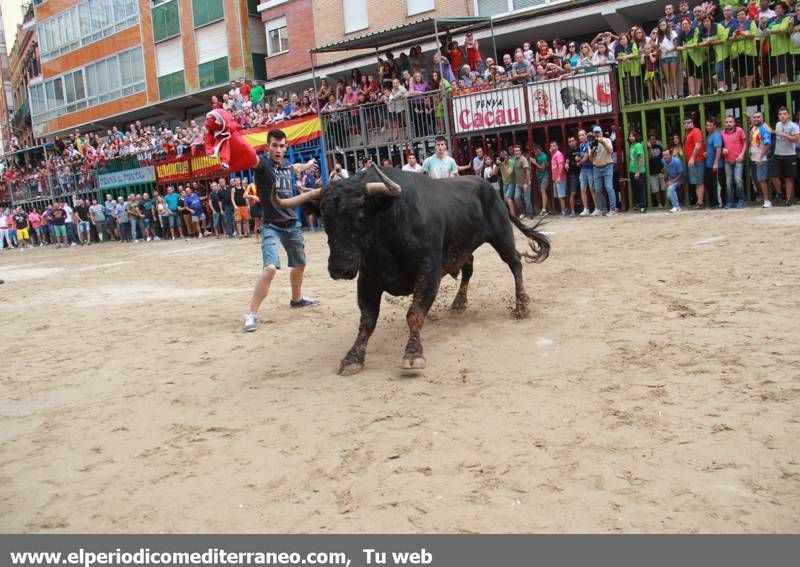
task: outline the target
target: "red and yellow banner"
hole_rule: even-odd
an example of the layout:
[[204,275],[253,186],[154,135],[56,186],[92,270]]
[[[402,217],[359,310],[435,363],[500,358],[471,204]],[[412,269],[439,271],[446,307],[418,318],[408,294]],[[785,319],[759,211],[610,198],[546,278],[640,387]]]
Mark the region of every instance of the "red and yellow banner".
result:
[[185,159],[181,159],[174,161],[166,162],[156,165],[156,178],[158,182],[180,181],[190,176],[191,172],[189,166],[189,162]]
[[304,143],[318,138],[322,135],[321,124],[318,114],[283,122],[276,126],[255,128],[248,130],[242,132],[247,142],[258,150],[266,148],[267,142],[267,137],[270,130],[280,129],[287,135],[287,145],[294,145]]
[[219,159],[215,157],[205,156],[193,157],[190,162],[191,166],[191,170],[194,177],[204,177],[206,176],[222,170]]
[[[312,115],[305,117],[299,118],[268,127],[260,127],[242,131],[245,140],[258,151],[266,148],[268,132],[279,129],[286,133],[288,146],[305,143],[319,138],[322,134],[321,123],[318,115]],[[188,181],[198,178],[232,173],[220,167],[219,158],[206,156],[176,158],[156,165],[156,177],[158,183]]]

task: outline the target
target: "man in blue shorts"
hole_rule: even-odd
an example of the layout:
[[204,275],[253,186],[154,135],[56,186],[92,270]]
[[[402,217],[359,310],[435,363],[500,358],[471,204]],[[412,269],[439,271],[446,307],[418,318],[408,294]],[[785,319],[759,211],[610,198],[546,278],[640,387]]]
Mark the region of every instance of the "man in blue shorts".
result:
[[286,134],[280,130],[273,130],[268,133],[268,155],[259,155],[255,167],[255,181],[263,211],[262,220],[260,228],[263,271],[256,284],[251,300],[249,312],[245,317],[243,331],[256,331],[258,324],[257,312],[261,304],[268,294],[271,283],[280,267],[279,242],[287,252],[292,295],[289,307],[300,308],[318,304],[316,300],[303,297],[301,291],[306,260],[301,225],[294,209],[283,209],[275,207],[271,200],[272,187],[276,187],[276,193],[279,198],[291,198],[295,191],[293,174],[299,177],[302,172],[316,168],[316,163],[313,159],[304,164],[292,164],[284,157],[286,150]]
[[749,148],[751,164],[751,174],[754,182],[762,194],[763,200],[762,208],[771,208],[772,204],[770,199],[769,186],[769,155],[772,144],[772,134],[769,129],[765,126],[762,112],[756,112],[750,118],[752,126],[749,133]]

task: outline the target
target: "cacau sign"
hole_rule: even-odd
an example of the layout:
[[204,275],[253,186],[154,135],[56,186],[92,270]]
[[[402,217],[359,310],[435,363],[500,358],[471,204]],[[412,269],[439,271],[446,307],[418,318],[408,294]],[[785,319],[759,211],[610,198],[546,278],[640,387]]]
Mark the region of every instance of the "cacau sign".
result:
[[452,106],[456,133],[460,133],[522,124],[526,123],[524,88],[521,85],[507,89],[484,91],[472,94],[452,97]]

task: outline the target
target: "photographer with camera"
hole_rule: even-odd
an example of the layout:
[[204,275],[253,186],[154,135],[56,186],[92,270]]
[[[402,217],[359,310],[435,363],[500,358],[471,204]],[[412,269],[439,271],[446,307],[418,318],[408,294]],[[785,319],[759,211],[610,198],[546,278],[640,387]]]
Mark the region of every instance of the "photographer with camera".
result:
[[591,216],[600,216],[600,210],[597,205],[598,202],[595,191],[593,167],[591,160],[591,143],[594,137],[582,129],[578,131],[579,151],[579,162],[580,168],[579,177],[581,194],[581,198],[583,209],[579,216],[590,216],[589,192],[591,195],[595,208],[594,212],[591,212]]
[[[590,158],[593,165],[594,181],[596,196],[598,200],[599,207],[603,214],[613,216],[617,214],[617,202],[613,184],[613,178],[614,172],[612,160],[613,147],[610,139],[603,136],[602,128],[597,124],[593,129],[594,138],[590,143]],[[607,206],[603,193],[604,188],[608,197]]]

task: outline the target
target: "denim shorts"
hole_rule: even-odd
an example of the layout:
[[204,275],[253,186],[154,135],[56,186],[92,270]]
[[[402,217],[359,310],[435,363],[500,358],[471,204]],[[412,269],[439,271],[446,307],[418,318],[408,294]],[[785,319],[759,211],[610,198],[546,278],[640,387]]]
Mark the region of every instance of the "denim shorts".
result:
[[567,181],[566,180],[562,181],[555,181],[556,196],[559,198],[565,198],[567,195]]
[[206,218],[204,213],[199,214],[201,215],[192,215],[191,217],[193,222],[198,222],[206,220],[204,219]]
[[147,217],[143,219],[143,220],[145,228],[150,228],[152,224],[152,219]]
[[767,181],[769,176],[769,161],[765,159],[760,165],[756,161],[751,162],[753,174],[755,181]]
[[547,190],[549,186],[550,182],[550,178],[548,174],[540,178],[537,178],[537,184],[540,190]]
[[284,228],[269,224],[260,226],[263,267],[274,265],[277,269],[281,268],[278,244],[282,244],[287,253],[289,268],[306,266],[306,260],[304,248],[304,241],[299,220],[292,226]]
[[512,182],[505,185],[504,194],[505,198],[512,199],[513,201],[515,194],[515,187],[516,187],[515,183]]
[[594,190],[594,177],[592,168],[584,168],[580,170],[580,188]]
[[705,163],[700,161],[691,166],[688,166],[688,174],[689,182],[691,185],[704,184]]

